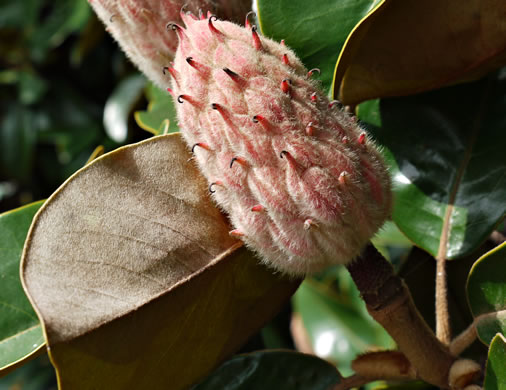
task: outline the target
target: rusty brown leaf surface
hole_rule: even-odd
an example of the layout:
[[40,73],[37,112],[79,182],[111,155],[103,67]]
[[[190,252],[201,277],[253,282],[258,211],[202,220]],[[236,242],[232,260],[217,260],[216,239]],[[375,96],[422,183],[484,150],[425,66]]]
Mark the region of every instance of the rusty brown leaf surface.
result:
[[422,1],[410,0],[385,0],[383,4],[361,22],[350,35],[342,52],[336,67],[333,89],[333,96],[346,104],[356,104],[363,101],[379,97],[398,96],[407,95],[475,79],[506,64],[506,2],[499,0],[469,0],[464,5],[458,0],[441,1],[435,0]]
[[246,341],[249,336],[271,318],[297,287],[299,282],[285,279],[260,265],[253,255],[228,235],[229,227],[224,217],[211,202],[205,182],[192,162],[179,134],[170,134],[121,148],[97,159],[76,173],[51,196],[35,217],[25,245],[21,268],[24,287],[42,322],[50,356],[56,368],[60,389],[103,389],[160,388],[183,389],[198,380]]

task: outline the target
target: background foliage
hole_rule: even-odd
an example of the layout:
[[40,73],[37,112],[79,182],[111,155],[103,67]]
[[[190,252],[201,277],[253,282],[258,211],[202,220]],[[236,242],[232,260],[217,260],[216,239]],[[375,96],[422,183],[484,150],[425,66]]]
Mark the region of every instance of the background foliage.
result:
[[[48,197],[62,182],[85,163],[96,146],[104,145],[108,151],[118,146],[106,133],[102,122],[104,106],[115,90],[128,75],[136,72],[97,20],[86,1],[80,0],[30,0],[26,1],[6,1],[0,4],[0,130],[0,210],[7,210],[31,201]],[[145,136],[131,125],[129,141]],[[136,101],[142,107],[144,103]],[[128,121],[127,117],[119,119]]]
[[[490,52],[504,44],[491,32],[493,47],[477,47],[476,33],[455,40],[476,50],[464,58],[488,58],[471,74],[458,72],[451,53],[442,56],[440,73],[449,69],[460,77],[423,81],[401,85],[393,93],[387,76],[374,72],[373,77],[384,77],[376,90],[352,91],[357,79],[368,85],[362,64],[390,63],[407,51],[416,32],[401,30],[406,27],[388,22],[396,15],[417,19],[418,27],[430,31],[440,8],[416,15],[380,1],[314,1],[308,9],[306,2],[258,0],[258,22],[264,34],[278,40],[283,39],[295,49],[308,68],[321,67],[322,88],[340,98],[356,104],[369,98],[417,93],[412,96],[369,100],[357,105],[358,116],[384,148],[394,179],[396,202],[393,219],[373,241],[410,286],[415,302],[430,325],[434,326],[435,257],[440,249],[443,230],[450,234],[446,255],[454,260],[448,266],[452,326],[456,334],[476,319],[481,342],[476,342],[465,354],[486,364],[485,390],[499,389],[506,364],[504,336],[506,327],[504,295],[506,254],[504,246],[497,248],[488,238],[493,230],[504,231],[506,178],[505,173],[506,124],[505,75],[501,54],[490,59]],[[164,132],[177,131],[171,99],[137,73],[104,30],[84,0],[4,1],[0,9],[0,213],[48,197],[59,185],[84,164],[98,145],[104,145],[106,151]],[[288,376],[304,387],[309,378],[314,389],[325,389],[335,370],[322,360],[280,351],[249,353],[266,348],[294,349],[315,354],[337,366],[343,375],[351,374],[350,361],[358,354],[370,348],[393,348],[392,339],[368,315],[353,283],[344,268],[336,267],[305,281],[284,311],[241,349],[245,354],[230,359],[195,389],[237,388],[233,378],[241,378],[244,388],[255,388],[262,380],[272,386],[280,386],[279,379]],[[54,370],[43,355],[0,379],[0,388],[48,389],[56,387]],[[17,242],[14,246],[1,245],[0,260],[19,257],[30,219],[40,204],[36,204],[0,216],[0,231],[8,242]],[[6,340],[38,325],[32,313],[20,315],[15,327],[0,321],[0,340]],[[34,338],[23,338],[24,354],[40,354],[40,328]],[[28,302],[19,292],[12,297],[1,291],[0,300],[30,311]],[[2,278],[17,279],[17,262],[0,266]],[[375,38],[386,28],[389,37],[403,37],[393,45]],[[18,318],[9,310],[0,309],[0,318]],[[421,72],[416,56],[408,59],[415,72]],[[454,86],[446,85],[461,80],[472,82]],[[343,90],[336,90],[336,81],[343,81]],[[357,49],[372,44],[375,51]],[[485,25],[494,26],[492,14]],[[274,360],[279,371],[271,372]],[[255,370],[243,369],[254,363]],[[8,355],[12,362],[20,357]],[[376,383],[369,388],[388,385]],[[433,42],[443,42],[431,35]],[[431,388],[421,383],[417,388]]]

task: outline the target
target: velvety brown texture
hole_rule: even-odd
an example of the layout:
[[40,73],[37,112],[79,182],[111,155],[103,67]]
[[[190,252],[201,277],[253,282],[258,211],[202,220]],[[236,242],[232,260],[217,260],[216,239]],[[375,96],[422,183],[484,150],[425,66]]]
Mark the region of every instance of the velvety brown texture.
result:
[[363,101],[379,97],[408,95],[479,78],[492,71],[506,64],[506,3],[502,0],[474,0],[465,2],[465,7],[460,0],[443,1],[433,0],[427,1],[405,0],[403,1],[386,1],[374,12],[367,17],[351,34],[339,60],[336,70],[333,95],[345,104],[356,104]]
[[[45,204],[35,218],[26,243],[22,263],[22,275],[24,286],[43,324],[51,358],[56,367],[61,389],[126,388],[183,388],[201,377],[234,350],[277,311],[280,306],[294,291],[298,283],[272,274],[228,234],[229,227],[221,214],[210,201],[205,183],[190,158],[178,134],[156,137],[141,143],[121,148],[96,160],[71,177]],[[198,360],[193,359],[196,350],[202,351]]]

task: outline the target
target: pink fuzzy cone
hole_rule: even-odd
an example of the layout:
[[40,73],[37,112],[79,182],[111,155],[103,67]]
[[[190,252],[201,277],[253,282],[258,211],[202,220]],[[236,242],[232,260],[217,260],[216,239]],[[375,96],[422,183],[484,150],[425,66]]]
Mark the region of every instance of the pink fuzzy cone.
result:
[[233,20],[241,20],[251,7],[251,0],[223,0],[217,1],[207,0],[88,0],[96,13],[133,63],[150,79],[158,85],[167,88],[167,80],[161,72],[173,59],[177,46],[177,39],[166,31],[167,22],[181,22],[180,12],[183,7],[187,9],[196,11],[200,9],[212,10],[222,17]]
[[175,24],[171,26],[179,37],[178,50],[170,72],[172,79],[172,93],[177,102],[178,118],[182,132],[210,186],[214,199],[229,216],[235,228],[232,232],[258,253],[265,263],[287,274],[302,275],[320,270],[332,264],[344,264],[355,258],[391,213],[391,185],[388,173],[377,148],[355,121],[322,93],[295,54],[285,46],[258,35],[255,26],[243,28],[229,22],[217,21],[214,16],[202,21],[190,14],[182,16],[187,29]]

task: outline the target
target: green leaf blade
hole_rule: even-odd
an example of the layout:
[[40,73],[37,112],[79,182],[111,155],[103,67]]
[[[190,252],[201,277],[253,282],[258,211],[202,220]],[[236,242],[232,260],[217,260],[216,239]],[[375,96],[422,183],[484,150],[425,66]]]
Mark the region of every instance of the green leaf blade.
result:
[[489,252],[476,261],[470,272],[467,284],[467,294],[470,307],[474,317],[476,318],[476,325],[479,338],[488,345],[497,332],[506,334],[506,243],[503,244]]
[[23,290],[19,276],[19,264],[24,243],[27,233],[34,215],[42,205],[42,201],[14,210],[0,214],[0,279],[2,287],[0,291],[0,376],[6,373],[36,352],[45,345],[41,327],[38,318],[26,296]]
[[497,334],[492,341],[489,351],[484,382],[484,390],[506,390],[506,339],[502,334]]
[[160,135],[166,133],[171,133],[179,131],[176,112],[173,102],[168,92],[163,91],[151,83],[148,83],[145,92],[149,102],[149,104],[146,110],[135,112],[135,119],[138,125],[143,129],[155,135]]
[[305,389],[318,390],[326,390],[340,381],[340,376],[335,367],[323,360],[313,356],[290,351],[271,351],[267,350],[236,356],[224,363],[203,382],[192,388],[192,390],[254,390],[258,389],[301,390]]
[[287,45],[294,50],[308,69],[315,68],[321,69],[320,79],[325,90],[329,92],[334,76],[334,69],[341,50],[349,34],[360,20],[362,19],[382,1],[375,0],[364,0],[352,1],[346,0],[330,2],[323,0],[312,1],[310,4],[303,0],[282,0],[278,1],[262,0],[257,0],[258,16],[262,33],[270,38],[279,41],[283,38]]
[[506,184],[504,151],[506,147],[505,123],[504,116],[506,82],[501,77],[409,97],[366,102],[358,107],[358,114],[381,144],[388,148],[386,156],[391,168],[395,196],[393,219],[403,233],[418,246],[436,257],[441,247],[446,258],[452,259],[465,256],[484,242],[506,213]]
[[[295,311],[301,316],[304,327],[310,339],[312,348],[317,356],[331,361],[337,364],[342,374],[347,375],[352,373],[350,363],[356,356],[372,347],[393,348],[394,343],[381,326],[374,321],[367,313],[365,306],[347,272],[344,268],[337,268],[334,272],[330,272],[323,280],[315,278],[307,280],[300,286],[293,299]],[[331,279],[339,286],[338,292],[332,289]]]

